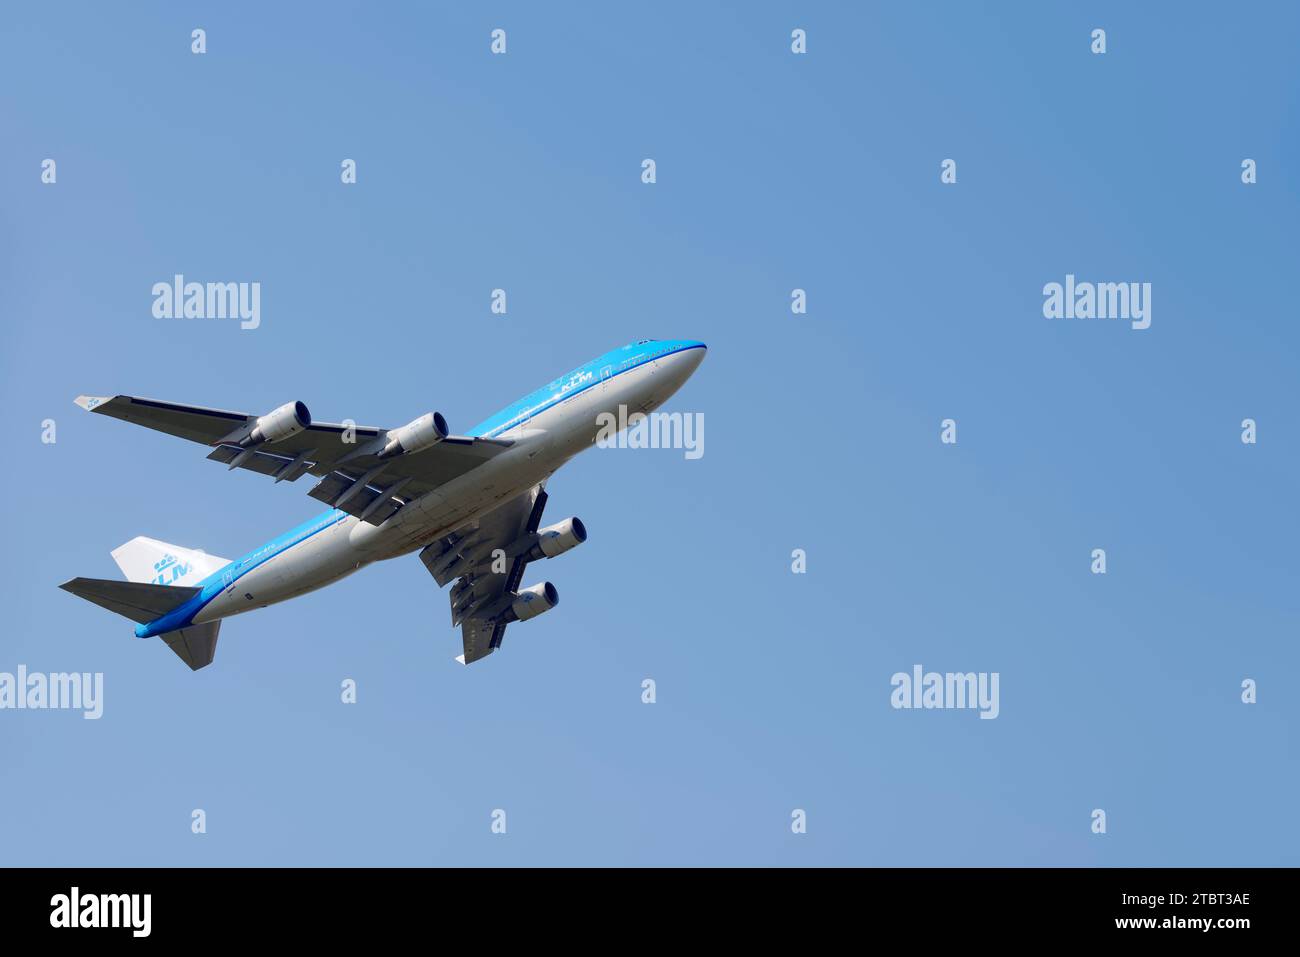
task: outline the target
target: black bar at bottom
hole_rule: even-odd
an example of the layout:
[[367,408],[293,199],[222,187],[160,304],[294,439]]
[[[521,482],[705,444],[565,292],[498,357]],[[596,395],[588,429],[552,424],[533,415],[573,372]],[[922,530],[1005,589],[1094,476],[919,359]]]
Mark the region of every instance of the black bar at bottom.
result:
[[491,927],[493,946],[515,934],[538,945],[538,934],[649,936],[667,943],[664,933],[698,934],[761,941],[815,927],[818,938],[843,931],[862,941],[876,934],[923,934],[918,940],[1071,940],[1096,937],[1185,942],[1197,937],[1223,943],[1286,932],[1296,872],[1290,869],[638,869],[474,870],[408,869],[134,869],[53,868],[0,870],[0,916],[8,942],[33,937],[84,944],[141,939],[204,945],[281,940],[302,943],[378,942],[444,926],[447,946],[463,931]]

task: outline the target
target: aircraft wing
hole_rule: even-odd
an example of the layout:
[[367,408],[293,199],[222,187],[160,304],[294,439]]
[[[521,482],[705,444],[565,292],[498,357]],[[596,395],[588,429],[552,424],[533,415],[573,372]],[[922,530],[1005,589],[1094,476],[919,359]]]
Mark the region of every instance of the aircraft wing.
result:
[[[319,478],[309,495],[378,526],[408,502],[469,471],[510,447],[510,441],[444,435],[430,446],[389,456],[383,454],[392,434],[402,436],[417,423],[397,430],[313,421],[301,403],[290,403],[265,417],[124,395],[109,397],[80,396],[75,402],[84,409],[210,446],[209,459],[284,481],[295,481],[307,472]],[[279,437],[272,426],[268,437],[258,438],[258,425],[278,416],[287,434]]]
[[379,459],[372,453],[358,456],[332,466],[308,494],[317,499],[375,525],[380,525],[400,508],[417,498],[466,473],[510,447],[509,441],[450,436],[431,448],[385,461]]
[[[216,446],[227,436],[258,419],[254,415],[130,396],[120,395],[112,397],[79,396],[76,400],[77,404],[88,411],[109,416],[209,446]],[[293,457],[305,450],[328,459],[331,453],[340,458],[349,450],[342,441],[346,426],[341,424],[312,422],[305,430],[274,444],[275,452]],[[357,426],[355,432],[358,442],[378,435],[383,429]]]
[[[490,654],[500,646],[506,627],[500,616],[510,604],[520,585],[528,560],[526,549],[511,555],[512,547],[528,541],[528,536],[537,531],[548,497],[541,484],[507,502],[480,519],[477,523],[432,544],[421,551],[421,559],[440,586],[457,579],[450,593],[452,624],[461,626],[463,641],[462,663],[468,664]],[[493,551],[505,552],[494,560]]]

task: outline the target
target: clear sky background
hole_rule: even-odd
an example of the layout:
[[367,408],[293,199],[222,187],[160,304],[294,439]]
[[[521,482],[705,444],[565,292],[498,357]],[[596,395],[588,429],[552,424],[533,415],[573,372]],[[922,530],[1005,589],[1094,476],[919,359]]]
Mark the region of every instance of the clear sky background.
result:
[[[1293,4],[797,4],[9,4],[0,26],[0,391],[10,429],[3,475],[0,670],[104,672],[104,714],[0,711],[0,864],[510,864],[1207,865],[1300,863],[1297,816],[1297,448],[1297,11]],[[414,556],[374,566],[322,592],[226,622],[214,666],[194,674],[156,640],[134,640],[131,623],[57,589],[70,576],[121,577],[108,551],[140,533],[233,558],[321,510],[306,489],[208,463],[201,447],[78,411],[75,395],[128,393],[258,413],[299,398],[321,419],[393,427],[436,408],[460,431],[588,358],[640,337],[704,339],[710,356],[669,408],[705,414],[705,456],[689,462],[680,450],[590,450],[551,480],[548,520],[579,514],[592,533],[583,548],[529,571],[561,589],[556,611],[509,631],[502,653],[463,669],[446,599]],[[197,281],[261,281],[262,327],[153,319],[151,286],[178,273]],[[999,672],[1001,715],[891,709],[890,676],[920,663],[928,670]],[[1044,319],[1042,286],[1065,278],[1152,283],[1152,326]],[[958,421],[958,445],[940,444],[941,419]],[[1108,574],[1090,574],[1091,549],[1107,549]],[[808,315],[790,313],[793,288],[807,289]],[[340,184],[342,159],[357,160],[358,184]],[[807,29],[808,54],[790,53],[793,28]],[[488,52],[495,27],[507,30],[508,54]],[[343,678],[358,682],[358,704],[339,702]],[[193,28],[207,29],[207,54],[189,52]],[[496,287],[508,291],[507,316],[488,310]],[[1106,28],[1108,53],[1089,52],[1093,28]],[[1244,417],[1258,421],[1258,444],[1240,442]],[[1240,183],[1245,157],[1258,162],[1258,185]],[[940,184],[943,159],[958,161],[958,183]],[[44,158],[57,160],[57,185],[39,182]],[[1240,702],[1243,679],[1258,681],[1258,704]],[[791,833],[792,809],[807,811],[808,834]],[[1091,833],[1092,809],[1106,810],[1108,834]],[[645,157],[657,160],[658,183],[640,182]],[[807,550],[807,574],[791,574],[794,548]],[[207,812],[207,834],[190,833],[194,808]],[[44,419],[57,420],[57,443],[40,443]],[[657,681],[657,704],[641,703],[644,678]],[[506,835],[490,833],[495,808],[507,811]]]

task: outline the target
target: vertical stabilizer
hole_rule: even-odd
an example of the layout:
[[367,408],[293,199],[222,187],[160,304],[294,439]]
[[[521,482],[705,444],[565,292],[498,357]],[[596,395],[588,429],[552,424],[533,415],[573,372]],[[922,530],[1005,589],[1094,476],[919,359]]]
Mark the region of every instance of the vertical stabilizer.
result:
[[177,585],[192,586],[229,563],[227,559],[209,555],[201,550],[185,548],[146,537],[139,536],[113,550],[112,557],[129,581],[161,585]]

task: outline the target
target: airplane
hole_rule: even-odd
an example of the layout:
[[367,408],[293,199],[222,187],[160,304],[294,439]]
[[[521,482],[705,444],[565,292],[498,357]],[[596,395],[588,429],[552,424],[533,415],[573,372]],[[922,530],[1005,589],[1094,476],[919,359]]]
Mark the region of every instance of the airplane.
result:
[[222,620],[314,591],[373,563],[416,552],[440,589],[455,580],[450,592],[452,626],[462,628],[463,652],[456,660],[468,665],[499,649],[508,623],[532,619],[556,606],[559,594],[550,581],[520,588],[527,564],[565,553],[587,540],[587,529],[576,516],[539,528],[548,495],[544,485],[557,468],[598,440],[600,413],[610,413],[623,423],[635,413],[649,413],[667,401],[697,369],[708,350],[700,341],[643,339],[601,355],[504,408],[463,435],[452,435],[443,415],[432,411],[395,430],[314,421],[303,402],[290,402],[260,416],[126,396],[76,398],[81,408],[210,446],[207,458],[283,482],[310,474],[318,479],[308,494],[331,508],[233,561],[140,536],[111,552],[127,581],[75,578],[59,587],[135,621],[137,638],[159,637],[194,671],[212,663]]

